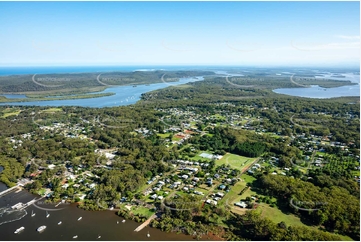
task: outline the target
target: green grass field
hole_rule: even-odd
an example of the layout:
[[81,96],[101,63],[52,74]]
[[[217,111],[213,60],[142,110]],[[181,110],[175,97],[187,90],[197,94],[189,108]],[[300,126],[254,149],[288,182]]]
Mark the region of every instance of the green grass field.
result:
[[240,181],[241,182],[236,183],[224,197],[224,198],[220,200],[219,204],[222,205],[228,204],[229,205],[233,205],[236,201],[239,194],[246,185],[244,182]]
[[247,174],[242,174],[241,177],[242,180],[244,180],[245,184],[249,182],[250,183],[256,180],[256,178]]
[[256,158],[251,158],[237,155],[228,153],[222,157],[222,159],[216,161],[216,165],[219,166],[224,165],[222,164],[228,165],[228,164],[233,168],[241,170],[246,166],[253,162]]
[[171,133],[167,133],[163,134],[158,133],[157,135],[160,137],[166,139],[164,138],[168,138]]
[[137,215],[143,215],[147,217],[148,219],[151,215],[155,214],[153,213],[155,212],[145,207],[132,207],[132,209],[131,209],[134,214]]
[[41,112],[50,113],[63,111],[61,108],[50,108],[45,110],[44,110]]
[[3,113],[2,118],[10,117],[8,116],[14,116],[18,115],[21,111],[20,109],[14,108],[8,108],[2,111],[2,115]]
[[285,222],[287,226],[301,226],[306,225],[301,222],[300,218],[292,214],[284,214],[281,210],[276,207],[270,207],[268,204],[262,203],[255,209],[261,211],[262,216],[267,218],[271,220],[276,223]]

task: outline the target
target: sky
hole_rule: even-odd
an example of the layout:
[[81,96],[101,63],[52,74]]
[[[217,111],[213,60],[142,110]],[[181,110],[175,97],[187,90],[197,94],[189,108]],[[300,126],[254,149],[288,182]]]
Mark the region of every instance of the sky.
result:
[[251,66],[360,66],[360,2],[354,2],[0,2],[0,66],[45,66],[114,65],[226,65]]

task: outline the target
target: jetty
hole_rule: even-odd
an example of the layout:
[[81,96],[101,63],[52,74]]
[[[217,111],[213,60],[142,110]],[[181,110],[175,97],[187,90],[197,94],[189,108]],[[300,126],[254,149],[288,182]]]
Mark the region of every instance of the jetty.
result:
[[14,186],[5,190],[1,192],[0,193],[0,197],[8,193],[9,193],[14,190],[19,188],[19,185],[15,185],[17,186]]
[[148,225],[149,225],[149,223],[154,219],[158,217],[156,216],[158,215],[154,214],[152,216],[139,226],[133,231],[138,232],[144,228]]

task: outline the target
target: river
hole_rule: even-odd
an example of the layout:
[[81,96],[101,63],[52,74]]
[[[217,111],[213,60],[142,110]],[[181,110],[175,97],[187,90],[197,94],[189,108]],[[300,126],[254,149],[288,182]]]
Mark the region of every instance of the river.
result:
[[[97,108],[108,107],[123,106],[133,104],[140,100],[141,94],[163,88],[184,84],[191,82],[200,81],[205,79],[202,77],[193,77],[189,78],[180,78],[180,80],[176,82],[167,82],[165,77],[163,82],[147,85],[127,86],[123,86],[111,87],[107,88],[103,91],[97,93],[115,93],[115,95],[96,98],[77,99],[65,100],[43,101],[18,102],[14,102],[0,103],[0,105],[33,106],[73,106],[92,107]],[[24,98],[24,95],[4,94],[0,94],[8,98]]]
[[[152,241],[156,240],[159,241],[170,240],[179,241],[194,240],[192,236],[181,234],[163,232],[158,229],[147,227],[137,233],[133,230],[141,224],[127,219],[126,222],[122,223],[123,218],[119,217],[112,211],[87,211],[77,208],[75,204],[68,204],[57,206],[63,210],[53,211],[50,209],[56,209],[54,204],[50,205],[44,205],[42,200],[27,208],[26,207],[27,214],[19,220],[0,225],[0,237],[2,241],[12,241],[16,240],[25,241],[41,241],[45,240],[49,241],[56,240],[62,241],[71,240],[93,241],[97,240],[118,241],[142,241],[147,240]],[[12,192],[0,198],[0,210],[20,202],[26,203],[36,197],[36,196],[24,190],[17,192]],[[42,225],[48,226],[44,231],[40,233],[35,230]],[[18,234],[14,234],[14,231],[24,225],[25,230]],[[0,223],[5,222],[8,215],[1,214],[0,219]],[[0,191],[7,189],[4,184],[0,182]],[[48,209],[50,216],[46,219],[46,210]],[[32,212],[36,213],[34,217],[30,216]],[[61,225],[57,225],[59,221],[63,221]],[[149,231],[150,237],[146,237]],[[79,216],[83,218],[78,221]],[[77,239],[72,238],[77,235]],[[97,239],[99,235],[101,238]]]
[[352,83],[357,83],[357,85],[350,85],[338,87],[330,88],[323,88],[317,85],[312,85],[311,87],[301,88],[284,88],[274,89],[273,92],[280,94],[302,97],[313,98],[333,98],[337,97],[356,96],[360,96],[360,75],[356,75],[351,73],[342,73],[343,77],[344,78],[334,77],[331,72],[327,74],[324,74],[316,76],[316,79],[329,79],[341,81],[349,81]]

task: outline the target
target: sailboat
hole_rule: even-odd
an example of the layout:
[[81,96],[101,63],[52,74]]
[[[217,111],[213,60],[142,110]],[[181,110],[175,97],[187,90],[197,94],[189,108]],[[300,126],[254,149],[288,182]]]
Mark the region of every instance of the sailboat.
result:
[[46,210],[46,217],[47,219],[50,215]]
[[32,209],[31,217],[34,217],[35,215],[35,214]]
[[150,237],[149,231],[148,230],[147,237]]

